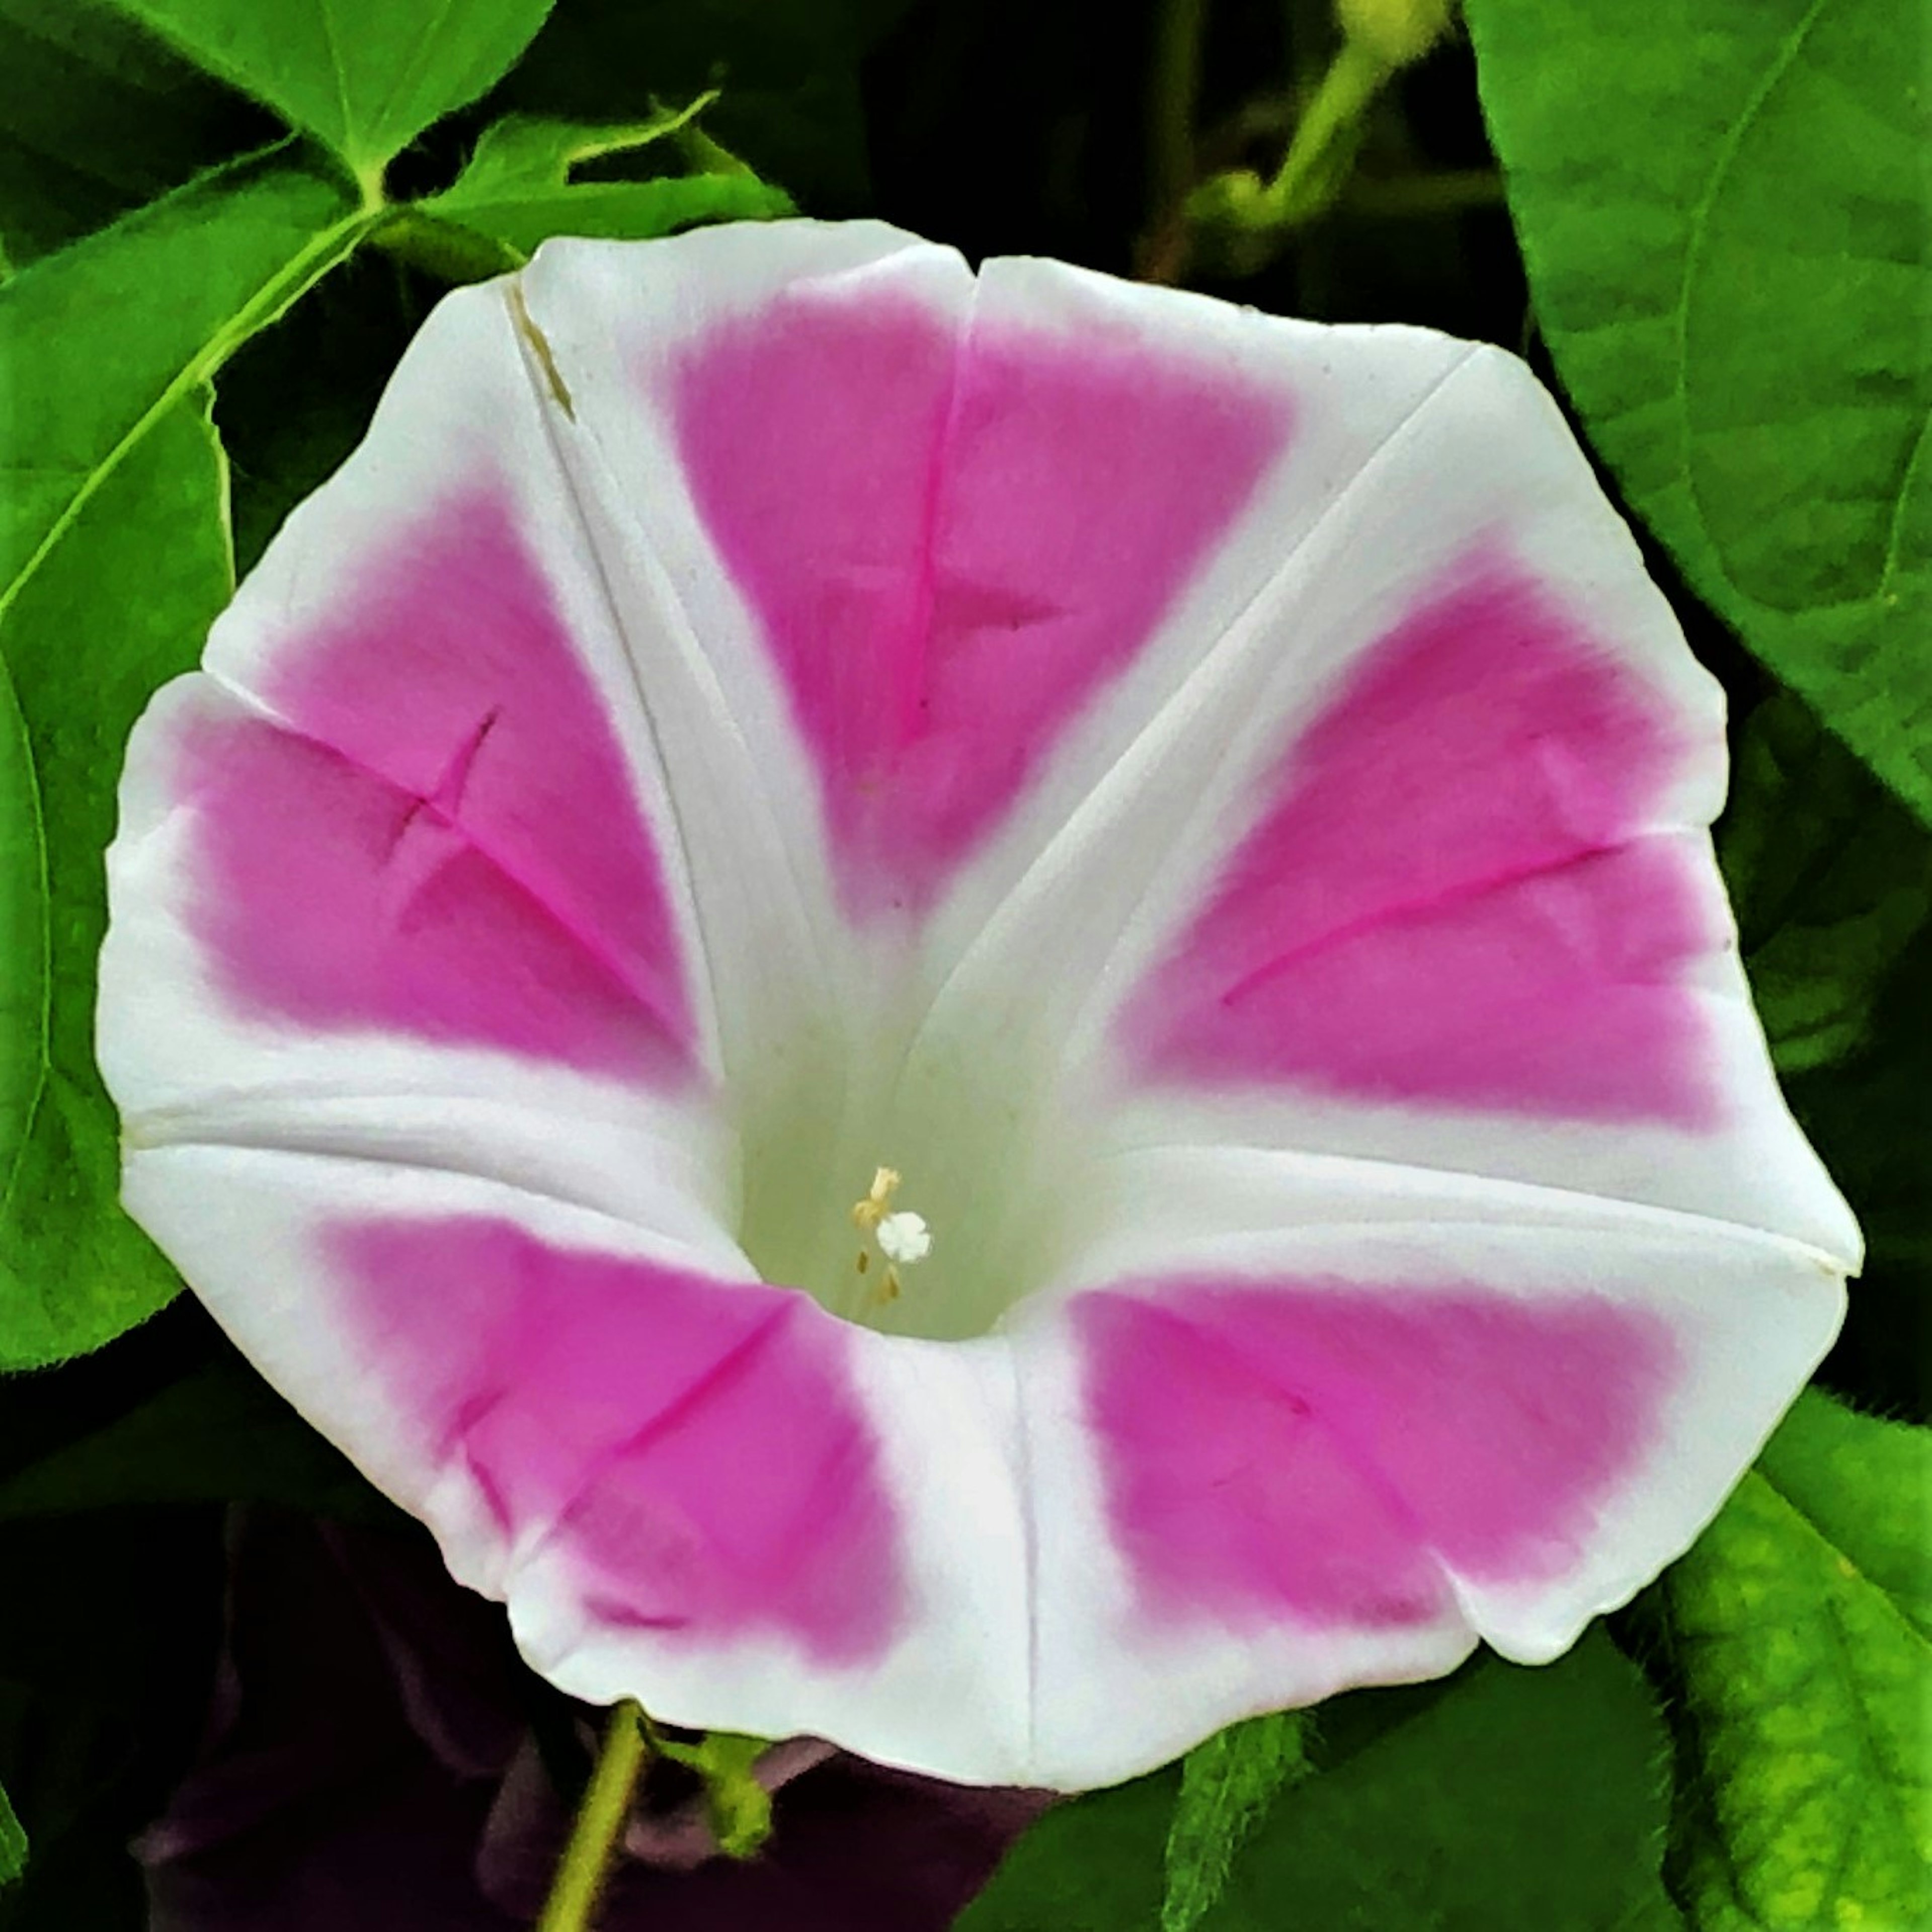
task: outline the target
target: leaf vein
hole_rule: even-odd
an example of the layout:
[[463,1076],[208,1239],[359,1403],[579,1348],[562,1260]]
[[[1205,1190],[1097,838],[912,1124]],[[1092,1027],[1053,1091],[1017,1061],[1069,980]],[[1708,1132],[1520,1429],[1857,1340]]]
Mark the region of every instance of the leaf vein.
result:
[[1705,516],[1690,458],[1690,413],[1689,406],[1690,318],[1713,209],[1748,136],[1773,94],[1786,78],[1830,1],[1813,0],[1805,14],[1774,56],[1742,108],[1728,127],[1706,182],[1690,210],[1682,271],[1672,317],[1675,342],[1675,382],[1670,400],[1678,416],[1678,467],[1699,524],[1709,544],[1715,567],[1736,594],[1746,595],[1732,578]]

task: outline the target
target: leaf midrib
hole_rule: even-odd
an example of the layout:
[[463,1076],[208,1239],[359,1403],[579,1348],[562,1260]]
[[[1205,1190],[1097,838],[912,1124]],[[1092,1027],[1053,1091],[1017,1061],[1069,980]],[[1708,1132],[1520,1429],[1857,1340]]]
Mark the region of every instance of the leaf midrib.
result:
[[361,209],[315,236],[200,344],[149,406],[98,462],[91,466],[42,538],[0,593],[0,622],[3,622],[27,584],[70,530],[92,497],[173,406],[194,387],[211,378],[231,354],[393,212],[388,207]]
[[[405,98],[408,90],[418,83],[432,44],[447,25],[452,0],[436,0],[434,16],[420,26],[416,44],[406,58],[398,63],[382,100],[370,112],[368,124],[379,146],[389,138],[387,130],[398,100]],[[338,62],[338,71],[346,88],[346,74]],[[326,16],[331,0],[320,0]]]
[[342,153],[353,169],[362,166],[362,158],[352,152],[358,145],[358,131],[350,106],[348,75],[341,55],[330,0],[317,0],[317,13],[335,86],[341,130]]

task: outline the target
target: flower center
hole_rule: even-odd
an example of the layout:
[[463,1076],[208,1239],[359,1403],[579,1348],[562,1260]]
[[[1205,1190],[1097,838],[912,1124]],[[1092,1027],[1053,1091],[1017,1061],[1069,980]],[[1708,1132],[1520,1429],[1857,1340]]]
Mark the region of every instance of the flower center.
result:
[[1086,1116],[1069,1110],[1041,1043],[1004,1010],[969,1012],[942,1024],[921,1025],[930,995],[922,988],[854,976],[858,987],[848,1016],[803,1016],[771,1051],[754,1057],[735,1090],[740,1193],[734,1232],[763,1280],[805,1290],[840,1318],[899,1336],[961,1340],[988,1334],[1010,1307],[1051,1280],[1061,1267],[1082,1190],[1074,1178],[1087,1143]]
[[[922,1261],[932,1249],[932,1236],[925,1218],[914,1211],[890,1210],[890,1203],[902,1180],[898,1171],[884,1166],[877,1168],[870,1190],[850,1210],[854,1224],[870,1236],[886,1261],[875,1293],[884,1302],[896,1300],[903,1288],[898,1268]],[[870,1272],[871,1250],[862,1247],[856,1258],[856,1272],[863,1276]]]

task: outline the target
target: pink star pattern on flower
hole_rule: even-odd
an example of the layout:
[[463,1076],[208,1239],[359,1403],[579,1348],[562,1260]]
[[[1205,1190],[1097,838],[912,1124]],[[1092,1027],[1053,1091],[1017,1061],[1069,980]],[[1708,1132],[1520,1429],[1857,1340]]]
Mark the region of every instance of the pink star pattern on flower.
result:
[[1706,831],[1725,784],[1721,705],[1547,397],[1513,357],[1417,329],[1315,327],[1028,260],[982,267],[880,225],[794,222],[639,244],[550,243],[520,278],[448,298],[404,358],[362,448],[290,521],[131,745],[102,974],[101,1060],[128,1124],[127,1202],[264,1373],[437,1537],[457,1576],[506,1603],[524,1654],[566,1690],[690,1724],[826,1738],[953,1780],[1083,1788],[1144,1770],[1241,1714],[1451,1668],[1477,1642],[1544,1660],[1689,1544],[1832,1340],[1858,1231],[1781,1102],[1745,987]]

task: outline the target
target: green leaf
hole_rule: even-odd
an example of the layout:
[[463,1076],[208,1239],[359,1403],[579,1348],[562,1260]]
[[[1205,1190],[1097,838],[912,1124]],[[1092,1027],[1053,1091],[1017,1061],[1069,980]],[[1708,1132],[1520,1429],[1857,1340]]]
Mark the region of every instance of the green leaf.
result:
[[196,70],[101,0],[0,0],[0,233],[13,266],[17,268],[243,152],[263,146],[278,133],[272,118]]
[[275,109],[296,127],[315,136],[340,156],[368,190],[377,185],[383,166],[436,119],[479,97],[506,72],[543,24],[553,0],[441,0],[435,5],[395,4],[395,0],[116,0],[118,4],[203,68]]
[[0,1102],[5,1108],[0,1204],[0,1369],[35,1366],[91,1349],[154,1312],[178,1289],[175,1274],[118,1208],[118,1125],[92,1059],[95,955],[106,926],[100,854],[112,830],[115,784],[124,734],[156,683],[194,662],[200,639],[230,589],[220,471],[204,393],[178,400],[98,490],[8,613],[4,632],[11,734],[0,840],[8,916],[20,920],[0,950],[0,1007],[7,1022]]
[[0,496],[0,617],[100,486],[174,404],[208,380],[238,344],[264,326],[352,247],[374,222],[354,209],[340,186],[316,172],[272,158],[247,160],[208,176],[15,278],[0,289],[0,324],[9,343],[10,380],[4,392],[6,489]]
[[[1322,1708],[1320,1773],[1282,1792],[1233,1856],[1220,1896],[1198,1922],[1202,1932],[1278,1932],[1286,1924],[1332,1932],[1645,1932],[1677,1923],[1658,1872],[1664,1818],[1664,1728],[1641,1677],[1598,1630],[1558,1664],[1532,1670],[1485,1658],[1430,1694],[1358,1693]],[[958,1924],[958,1932],[1150,1932],[1162,1922],[1163,1844],[1182,1784],[1172,1769],[1054,1808],[1022,1840]],[[1346,1741],[1366,1726],[1373,1733],[1350,1750]],[[1377,1729],[1384,1707],[1401,1714]]]
[[1888,0],[1652,0],[1613,8],[1592,0],[1466,0],[1485,111],[1505,172],[1540,320],[1564,382],[1630,502],[1676,556],[1694,587],[1922,818],[1932,814],[1932,224],[1926,219],[1932,124],[1926,16]]
[[1730,889],[1756,1006],[1780,1072],[1801,1073],[1844,1058],[1868,1036],[1878,994],[1907,945],[1932,914],[1932,837],[1790,693],[1778,693],[1756,706],[1739,733],[1730,803],[1718,829],[1718,853]]
[[526,258],[542,241],[558,234],[618,239],[649,239],[707,221],[776,219],[794,212],[784,194],[748,175],[706,174],[636,182],[590,183],[521,200],[471,205],[460,210],[461,226],[490,237],[512,251],[509,266]]
[[0,1787],[0,1886],[4,1886],[18,1876],[26,1867],[28,1851],[28,1840],[3,1787]]
[[175,1275],[118,1208],[118,1129],[92,1059],[94,960],[106,924],[102,853],[114,830],[116,787],[126,733],[156,686],[196,662],[208,627],[232,587],[220,453],[208,422],[208,377],[235,346],[272,318],[364,231],[339,187],[297,170],[254,162],[224,172],[24,272],[0,290],[0,325],[14,348],[4,446],[9,474],[0,499],[0,1369],[34,1366],[90,1349],[152,1312],[176,1290]]
[[1151,1932],[1157,1924],[1164,1891],[1162,1850],[1180,1792],[1180,1772],[1173,1766],[1120,1786],[1054,1806],[1012,1848],[988,1885],[956,1922],[954,1932]]
[[706,125],[728,149],[750,158],[762,176],[784,182],[808,212],[819,214],[870,212],[867,119],[858,75],[861,61],[908,6],[908,0],[626,0],[625,5],[560,5],[494,98],[494,105],[589,122],[618,121],[634,112],[638,74],[660,96],[681,98],[715,86],[724,89]]
[[292,1506],[329,1519],[390,1526],[398,1520],[397,1510],[239,1359],[223,1358],[172,1383],[125,1414],[0,1480],[0,1522],[132,1505],[265,1501]]
[[440,200],[454,206],[524,199],[533,193],[547,194],[566,185],[574,166],[602,157],[635,152],[682,128],[718,98],[715,90],[698,96],[682,110],[658,109],[643,122],[591,124],[519,113],[506,116],[484,130],[459,179]]
[[[534,116],[512,116],[486,130],[469,166],[448,190],[412,206],[412,220],[450,226],[488,240],[500,251],[495,260],[477,253],[470,268],[452,245],[442,271],[454,280],[519,265],[547,238],[566,234],[612,238],[651,238],[708,220],[771,219],[794,212],[789,197],[743,169],[638,181],[572,181],[572,170],[584,162],[634,152],[680,130],[714,97],[706,95],[679,112],[660,113],[640,124],[587,124]],[[434,261],[435,232],[412,236],[404,228],[396,244],[425,262]]]
[[1221,1894],[1232,1859],[1283,1789],[1312,1772],[1304,1742],[1307,1713],[1287,1712],[1260,1716],[1230,1726],[1189,1753],[1183,1762],[1180,1786],[1168,1828],[1166,1851],[1166,1879],[1160,1919],[1161,1932],[1191,1932]]
[[1814,1390],[1798,1402],[1711,1529],[1665,1579],[1665,1601],[1676,1663],[1684,1685],[1692,1741],[1685,1796],[1672,1845],[1672,1876],[1698,1932],[1814,1932],[1814,1928],[1863,1928],[1876,1932],[1932,1923],[1932,1433],[1859,1415]]
[[1202,1922],[1202,1932],[1270,1932],[1281,1922],[1281,1901],[1292,1898],[1300,1923],[1336,1932],[1491,1932],[1520,1927],[1540,1932],[1606,1932],[1672,1922],[1658,1872],[1665,1807],[1666,1732],[1642,1678],[1597,1628],[1560,1663],[1533,1670],[1486,1658],[1424,1710],[1290,1794],[1234,1863],[1222,1899]]

